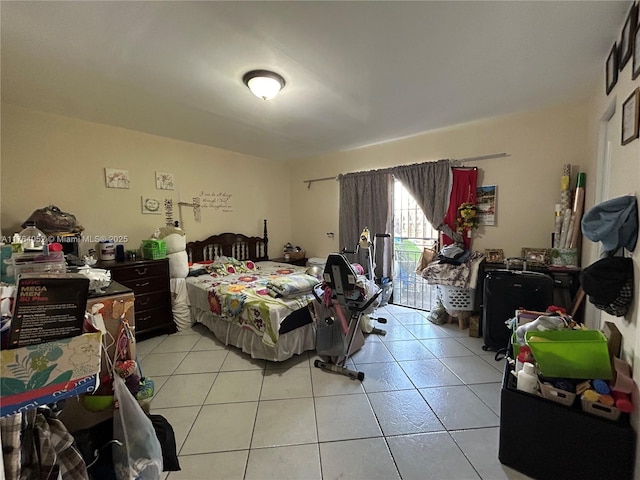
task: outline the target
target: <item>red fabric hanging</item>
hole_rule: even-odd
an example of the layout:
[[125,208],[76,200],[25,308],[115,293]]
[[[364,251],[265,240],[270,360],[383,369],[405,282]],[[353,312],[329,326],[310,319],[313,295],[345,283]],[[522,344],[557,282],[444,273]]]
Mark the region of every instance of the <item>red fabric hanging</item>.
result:
[[[452,168],[453,177],[453,181],[449,207],[445,216],[444,223],[450,227],[454,231],[456,231],[456,222],[458,213],[457,209],[462,203],[469,202],[476,204],[476,198],[477,180],[478,172],[476,168]],[[464,232],[463,237],[465,249],[469,249],[471,244],[471,239]],[[455,242],[446,235],[442,234],[443,245],[448,245]]]

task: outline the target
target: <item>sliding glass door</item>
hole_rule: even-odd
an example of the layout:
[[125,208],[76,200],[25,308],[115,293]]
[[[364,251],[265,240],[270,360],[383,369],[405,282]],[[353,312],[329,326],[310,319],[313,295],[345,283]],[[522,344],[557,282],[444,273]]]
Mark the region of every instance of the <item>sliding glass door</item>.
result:
[[430,247],[437,241],[438,233],[430,224],[422,211],[400,181],[394,179],[393,204],[393,213],[394,217],[393,228],[393,253],[394,263],[393,286],[393,304],[425,310],[430,310],[435,303],[437,290],[426,283],[415,270],[424,247]]

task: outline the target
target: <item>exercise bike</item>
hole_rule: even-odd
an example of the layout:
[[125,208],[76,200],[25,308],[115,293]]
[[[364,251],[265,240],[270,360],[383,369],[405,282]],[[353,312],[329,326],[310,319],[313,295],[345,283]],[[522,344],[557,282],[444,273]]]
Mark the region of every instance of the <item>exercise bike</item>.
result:
[[[360,239],[356,245],[354,250],[348,250],[344,247],[341,253],[353,255],[356,260],[359,260],[362,252],[364,252],[366,269],[365,270],[365,275],[369,281],[374,283],[381,288],[382,301],[379,306],[384,306],[386,303],[386,297],[390,296],[385,294],[385,288],[383,285],[382,280],[375,277],[376,260],[376,247],[377,239],[382,238],[389,238],[391,234],[375,234],[375,238],[374,242],[371,241],[369,228],[365,227],[360,235]],[[361,323],[362,328],[365,333],[371,333],[379,335],[386,335],[386,331],[373,326],[369,321],[370,320],[383,324],[387,324],[387,319],[382,317],[375,317],[371,315],[367,315]]]
[[368,297],[366,288],[357,284],[357,274],[351,264],[343,254],[333,253],[328,256],[323,275],[323,282],[316,285],[312,291],[315,298],[321,307],[316,330],[316,350],[318,354],[327,358],[327,360],[314,360],[314,367],[348,376],[353,379],[364,380],[364,372],[356,371],[345,367],[346,360],[353,353],[354,345],[354,340],[360,328],[360,319],[372,306],[382,292],[378,289]]

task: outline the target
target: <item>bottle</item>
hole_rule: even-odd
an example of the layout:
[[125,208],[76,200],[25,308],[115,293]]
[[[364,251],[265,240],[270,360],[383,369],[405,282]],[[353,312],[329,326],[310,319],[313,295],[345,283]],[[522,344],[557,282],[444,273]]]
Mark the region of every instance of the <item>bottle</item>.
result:
[[528,393],[535,394],[538,389],[538,378],[535,372],[535,368],[533,364],[529,362],[525,362],[522,370],[518,372],[517,381],[517,389]]
[[45,244],[47,244],[47,237],[43,232],[36,227],[36,224],[33,220],[25,223],[26,226],[19,234],[24,250],[25,251],[42,251]]

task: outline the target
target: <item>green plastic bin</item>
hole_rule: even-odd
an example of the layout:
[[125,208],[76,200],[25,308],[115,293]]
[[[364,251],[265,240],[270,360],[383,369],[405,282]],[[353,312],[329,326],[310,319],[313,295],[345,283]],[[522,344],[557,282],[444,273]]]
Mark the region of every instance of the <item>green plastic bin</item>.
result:
[[[526,332],[525,339],[533,354],[541,374],[548,377],[558,377],[584,379],[601,379],[608,380],[613,378],[612,371],[605,334],[596,330],[565,330],[553,331],[534,331]],[[531,340],[531,336],[546,339],[542,341]]]

